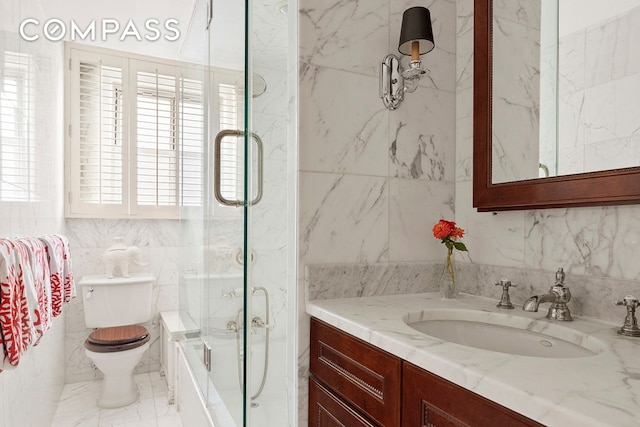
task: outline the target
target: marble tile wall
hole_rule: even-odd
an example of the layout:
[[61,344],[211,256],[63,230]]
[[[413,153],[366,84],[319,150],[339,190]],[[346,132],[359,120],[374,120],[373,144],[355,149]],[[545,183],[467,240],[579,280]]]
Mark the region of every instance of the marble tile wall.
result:
[[307,265],[305,277],[307,296],[306,300],[315,300],[405,294],[438,291],[437,283],[443,268],[443,263],[439,262],[431,263],[379,263],[357,264],[327,264]]
[[[572,208],[491,213],[478,213],[472,206],[472,142],[473,58],[473,0],[457,0],[457,9],[456,174],[456,222],[468,231],[465,240],[470,253],[460,260],[478,266],[484,284],[471,284],[474,288],[479,289],[507,274],[515,275],[520,281],[524,275],[531,275],[530,286],[537,293],[544,292],[558,267],[564,267],[568,279],[572,279],[573,305],[583,307],[586,315],[612,320],[618,316],[607,307],[609,301],[622,297],[628,293],[640,294],[640,268],[635,258],[640,248],[640,206]],[[603,300],[591,305],[586,300]]]
[[[22,144],[27,145],[30,139],[34,144],[35,183],[31,201],[6,201],[0,196],[0,236],[37,235],[47,233],[64,233],[63,184],[63,72],[64,52],[62,46],[53,46],[49,43],[26,43],[19,38],[17,25],[23,18],[32,17],[42,19],[41,4],[35,0],[0,0],[0,76],[4,76],[4,60],[6,52],[23,53],[28,60],[29,76],[35,102],[31,102],[28,115],[33,130],[28,134],[23,134]],[[39,345],[28,349],[17,368],[0,373],[0,427],[29,426],[45,426],[51,424],[64,383],[64,356],[65,318],[71,307],[65,305],[61,316],[55,318],[52,327],[47,331]],[[0,147],[5,135],[0,134]],[[37,401],[37,410],[33,409]]]
[[[308,353],[308,318],[304,311],[304,267],[313,264],[336,263],[380,263],[437,261],[444,257],[444,251],[431,234],[431,228],[439,219],[453,217],[455,116],[455,2],[447,0],[408,1],[362,0],[343,2],[332,0],[300,0],[299,5],[299,154],[298,183],[299,187],[298,240],[298,425],[306,425]],[[426,6],[431,11],[436,49],[423,57],[423,65],[431,71],[414,93],[407,94],[404,103],[395,111],[386,110],[378,96],[380,63],[387,54],[396,52],[403,10],[413,6]]]
[[[494,68],[492,107],[495,115],[505,119],[493,125],[492,132],[493,182],[502,182],[537,177],[540,128],[540,52],[541,2],[503,2],[496,2],[494,10],[493,29],[493,54],[496,59],[508,65]],[[513,74],[520,77],[516,79],[512,78]]]
[[[178,310],[178,284],[180,245],[179,221],[175,220],[154,220],[66,219],[66,231],[74,256],[74,273],[78,279],[85,275],[102,273],[104,269],[99,257],[112,243],[113,236],[122,236],[126,244],[137,246],[141,249],[141,258],[150,264],[146,266],[133,266],[130,272],[141,271],[150,271],[157,279],[153,289],[153,319],[145,325],[151,334],[151,346],[136,369],[136,373],[146,373],[158,370],[160,366],[159,319],[160,311]],[[90,360],[84,353],[83,343],[91,330],[85,327],[82,301],[79,297],[70,304],[67,317],[65,347],[66,358],[65,381],[69,383],[88,380],[101,377],[101,373],[93,368]]]
[[636,95],[640,89],[640,62],[630,44],[639,37],[640,6],[623,15],[610,18],[572,33],[563,35],[560,39],[560,59],[559,112],[561,119],[559,129],[559,172],[572,173],[636,166],[640,161],[640,135],[637,125],[638,100]]

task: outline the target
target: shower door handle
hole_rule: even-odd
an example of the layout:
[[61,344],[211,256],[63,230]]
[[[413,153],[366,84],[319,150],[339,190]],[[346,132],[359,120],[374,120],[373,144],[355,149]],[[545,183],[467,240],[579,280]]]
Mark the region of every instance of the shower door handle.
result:
[[[245,205],[244,200],[231,200],[224,197],[221,190],[221,148],[222,140],[228,136],[243,137],[246,132],[239,130],[222,130],[215,136],[214,151],[214,194],[217,201],[226,206],[240,207]],[[252,139],[256,142],[258,159],[257,166],[257,183],[258,185],[256,197],[250,202],[250,206],[259,203],[263,195],[263,144],[261,139],[256,133],[251,133]]]

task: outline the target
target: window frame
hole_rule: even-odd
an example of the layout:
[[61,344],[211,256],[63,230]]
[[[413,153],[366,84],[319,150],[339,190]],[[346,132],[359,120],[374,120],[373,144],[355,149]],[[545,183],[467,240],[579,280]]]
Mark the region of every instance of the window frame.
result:
[[[178,219],[181,210],[204,209],[207,204],[204,193],[208,187],[210,168],[212,164],[210,141],[203,141],[202,154],[202,206],[183,205],[181,172],[183,147],[182,148],[181,85],[183,79],[193,80],[202,84],[202,136],[214,135],[220,130],[218,85],[222,83],[235,85],[242,72],[215,68],[210,68],[207,74],[202,66],[108,49],[65,42],[65,215],[69,218],[123,218]],[[123,71],[122,89],[123,93],[122,118],[123,134],[122,205],[79,203],[79,165],[78,140],[74,133],[79,131],[78,117],[72,117],[74,105],[79,96],[73,85],[78,86],[77,70],[80,60],[99,60],[105,58],[111,59],[104,65],[119,66]],[[176,204],[169,206],[140,205],[137,200],[137,162],[138,144],[136,138],[137,124],[137,71],[148,72],[151,65],[157,67],[158,73],[170,75],[175,78],[174,100],[176,112],[176,127],[175,131],[176,145]],[[217,217],[239,216],[240,209],[224,207],[213,200],[211,214]],[[237,91],[239,128],[243,122],[241,93]],[[212,84],[216,89],[211,91]]]

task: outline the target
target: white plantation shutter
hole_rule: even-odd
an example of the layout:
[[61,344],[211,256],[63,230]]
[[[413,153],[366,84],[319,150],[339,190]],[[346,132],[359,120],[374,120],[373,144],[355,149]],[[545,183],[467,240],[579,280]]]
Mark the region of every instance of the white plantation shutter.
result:
[[181,176],[180,198],[182,206],[201,206],[203,201],[204,151],[204,122],[205,118],[204,97],[204,86],[201,80],[182,77],[180,81],[181,93],[179,108],[180,118]]
[[37,201],[36,186],[35,139],[35,116],[34,91],[35,79],[32,58],[29,54],[5,51],[0,53],[2,60],[3,68],[2,77],[0,81],[0,201]]
[[[225,137],[221,143],[221,192],[224,197],[230,200],[238,200],[242,199],[243,193],[242,182],[242,149],[243,141],[239,141],[237,137]],[[240,110],[239,105],[242,101],[238,99],[237,89],[235,85],[230,83],[218,83],[219,106],[219,122],[220,130],[242,130],[240,126]]]
[[149,71],[148,65],[135,60],[137,69],[135,73],[136,106],[133,116],[132,125],[135,129],[136,160],[134,180],[136,184],[137,204],[137,212],[144,214],[147,210],[168,213],[177,211],[178,189],[178,114],[177,95],[178,91],[175,67],[160,67],[160,65]]
[[72,165],[70,188],[70,203],[72,212],[91,214],[103,213],[108,214],[127,214],[126,202],[128,178],[124,162],[128,152],[127,146],[128,140],[127,136],[126,105],[128,98],[125,85],[126,65],[121,58],[94,54],[88,52],[76,51],[71,62],[70,98],[71,124],[69,129],[70,139],[70,157]]
[[[70,44],[67,53],[71,63],[67,77],[69,136],[67,186],[69,193],[66,215],[82,217],[103,217],[178,218],[178,206],[203,206],[206,164],[205,125],[212,122],[213,129],[239,129],[241,103],[232,82],[238,73],[212,71],[214,86],[211,109],[205,105],[206,95],[202,69],[183,67],[169,61],[148,60],[140,56],[130,57],[111,52],[103,54],[101,49],[80,47]],[[223,181],[228,197],[235,198],[242,193],[240,167],[242,147],[234,141],[225,141]]]

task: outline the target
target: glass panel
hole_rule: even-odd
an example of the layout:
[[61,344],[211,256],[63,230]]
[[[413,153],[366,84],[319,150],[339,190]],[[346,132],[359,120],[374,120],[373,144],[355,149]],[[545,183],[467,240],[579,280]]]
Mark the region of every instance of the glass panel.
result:
[[[183,272],[180,282],[180,308],[183,318],[196,323],[201,331],[197,337],[183,342],[183,348],[206,402],[209,414],[217,426],[276,426],[296,425],[291,403],[295,395],[295,340],[295,322],[287,321],[292,311],[295,320],[295,295],[287,290],[295,288],[295,253],[289,242],[295,242],[295,164],[288,159],[296,158],[290,148],[288,127],[296,128],[288,109],[295,109],[288,87],[296,88],[289,80],[289,69],[296,70],[295,46],[290,49],[287,2],[280,2],[275,9],[272,2],[234,2],[211,0],[214,13],[208,31],[185,44],[183,51],[186,56],[207,56],[200,61],[207,66],[204,131],[202,139],[202,204],[193,203],[198,198],[192,195],[181,204],[181,221],[184,244],[182,260]],[[240,207],[225,206],[214,199],[214,140],[221,130],[239,130],[241,136],[225,136],[220,143],[220,192],[224,198],[240,201]],[[179,194],[187,195],[195,173],[184,164],[188,161],[198,165],[193,136],[187,145],[182,141],[180,154],[181,188]],[[205,368],[205,344],[211,347],[211,370]],[[207,0],[199,0],[198,6],[206,16]],[[287,60],[289,51],[295,52],[291,60]]]
[[[247,265],[246,275],[247,285],[251,291],[247,300],[248,321],[247,366],[248,374],[246,400],[247,414],[247,425],[258,427],[290,425],[287,390],[292,388],[288,382],[287,362],[293,360],[287,357],[287,338],[292,339],[293,334],[289,334],[287,316],[288,301],[295,301],[288,291],[296,286],[288,286],[288,260],[293,250],[289,245],[288,233],[290,224],[295,224],[295,212],[292,215],[293,183],[289,181],[295,175],[286,173],[293,165],[288,162],[290,146],[286,127],[290,124],[288,111],[290,95],[287,88],[296,86],[288,83],[288,56],[290,39],[288,29],[288,9],[296,11],[295,2],[259,2],[253,2],[249,16],[249,44],[245,98],[247,107],[247,128],[254,138],[246,138],[247,161],[246,165],[247,199],[255,200],[261,189],[263,193],[259,202],[247,206],[246,253],[252,253],[252,262]],[[264,153],[260,162],[260,144]]]

